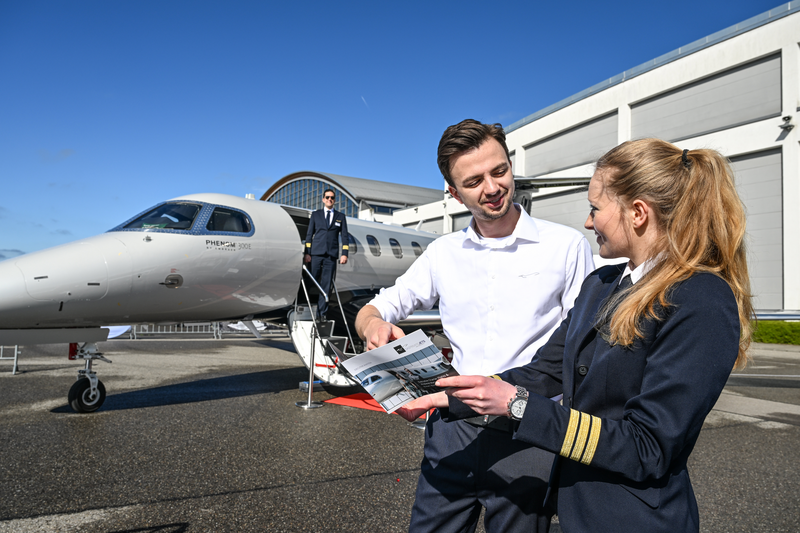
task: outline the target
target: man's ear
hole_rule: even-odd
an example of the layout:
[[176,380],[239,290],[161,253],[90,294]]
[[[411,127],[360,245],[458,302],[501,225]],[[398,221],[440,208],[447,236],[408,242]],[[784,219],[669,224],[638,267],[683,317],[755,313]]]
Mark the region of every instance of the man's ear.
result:
[[461,204],[463,205],[464,203],[460,197],[456,188],[452,186],[448,186],[448,190],[453,197],[454,198]]

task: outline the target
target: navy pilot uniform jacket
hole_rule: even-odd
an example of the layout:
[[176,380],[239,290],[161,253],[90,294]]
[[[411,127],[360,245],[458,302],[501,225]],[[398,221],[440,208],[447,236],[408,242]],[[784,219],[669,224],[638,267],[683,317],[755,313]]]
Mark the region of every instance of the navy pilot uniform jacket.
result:
[[[671,306],[655,308],[661,320],[645,319],[639,324],[645,336],[629,347],[608,344],[606,329],[594,327],[597,311],[618,284],[625,265],[601,267],[587,277],[571,312],[529,364],[500,374],[501,379],[527,388],[531,395],[514,437],[557,454],[551,475],[549,498],[556,497],[557,512],[563,532],[698,532],[699,524],[698,510],[686,465],[705,419],[721,393],[738,355],[740,328],[737,303],[728,283],[712,273],[697,273],[672,287],[666,296]],[[453,397],[443,415],[447,419],[474,416],[474,412]],[[563,405],[547,397],[554,395],[554,383],[561,386]]]
[[345,215],[338,211],[332,209],[332,222],[329,228],[325,217],[325,213],[324,209],[320,209],[313,212],[311,216],[305,241],[305,253],[314,256],[322,256],[326,255],[335,259],[339,259],[339,237],[341,234],[342,248],[342,255],[348,256],[349,245],[349,237]]

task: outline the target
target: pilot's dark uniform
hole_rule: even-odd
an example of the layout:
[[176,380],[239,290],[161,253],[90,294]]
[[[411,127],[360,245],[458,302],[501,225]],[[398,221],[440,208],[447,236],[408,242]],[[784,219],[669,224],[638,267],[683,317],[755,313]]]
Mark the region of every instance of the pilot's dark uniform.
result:
[[[617,286],[624,265],[602,267],[587,277],[572,311],[528,365],[499,374],[503,380],[525,387],[531,394],[514,438],[556,453],[548,498],[556,497],[560,525],[565,532],[698,532],[699,524],[698,510],[687,469],[687,461],[706,417],[718,399],[738,355],[740,328],[737,303],[728,283],[711,273],[697,273],[674,286],[668,295],[669,307],[655,309],[662,320],[644,319],[640,325],[645,336],[630,348],[607,343],[607,329],[593,327],[598,309]],[[446,420],[474,416],[474,412],[452,397],[449,409],[442,412]],[[553,392],[553,383],[562,383],[563,405],[546,397]]]
[[[340,258],[339,249],[339,237],[341,236],[342,247],[341,255],[348,256],[349,250],[349,237],[345,215],[335,210],[331,210],[330,224],[326,219],[324,208],[312,212],[305,241],[305,253],[311,255],[310,271],[327,295],[330,294],[331,282],[335,275],[336,264]],[[325,317],[328,306],[323,295],[319,296],[317,312],[320,317]]]

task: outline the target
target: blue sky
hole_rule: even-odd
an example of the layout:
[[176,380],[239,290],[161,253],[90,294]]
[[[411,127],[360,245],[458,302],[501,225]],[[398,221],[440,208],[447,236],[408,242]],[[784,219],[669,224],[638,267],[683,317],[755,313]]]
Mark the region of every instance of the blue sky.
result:
[[280,177],[303,169],[437,188],[443,185],[435,160],[436,145],[444,128],[465,118],[509,124],[617,74],[705,36],[781,5],[778,0],[675,0],[668,2],[538,2],[532,1],[292,2],[145,0],[0,0],[0,260],[101,233],[160,201],[185,194],[207,192],[260,195]]

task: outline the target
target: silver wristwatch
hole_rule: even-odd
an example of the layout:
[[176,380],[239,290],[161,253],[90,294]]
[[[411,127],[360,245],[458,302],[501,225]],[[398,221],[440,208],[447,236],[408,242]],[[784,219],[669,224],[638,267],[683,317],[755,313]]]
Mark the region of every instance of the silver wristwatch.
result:
[[526,409],[528,398],[528,391],[520,386],[516,385],[517,392],[515,397],[510,400],[508,404],[508,416],[513,420],[521,420]]

